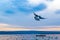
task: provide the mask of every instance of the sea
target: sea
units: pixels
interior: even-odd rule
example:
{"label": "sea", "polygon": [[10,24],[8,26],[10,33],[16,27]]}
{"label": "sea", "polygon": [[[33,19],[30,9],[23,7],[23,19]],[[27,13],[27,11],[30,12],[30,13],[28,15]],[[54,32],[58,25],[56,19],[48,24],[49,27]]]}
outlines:
{"label": "sea", "polygon": [[60,40],[60,31],[0,31],[0,40]]}

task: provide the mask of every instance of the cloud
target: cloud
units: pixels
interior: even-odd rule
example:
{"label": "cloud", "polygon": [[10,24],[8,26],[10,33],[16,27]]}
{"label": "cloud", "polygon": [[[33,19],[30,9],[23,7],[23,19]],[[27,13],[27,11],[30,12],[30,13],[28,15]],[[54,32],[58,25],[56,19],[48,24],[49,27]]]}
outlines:
{"label": "cloud", "polygon": [[49,4],[48,3],[48,7],[52,9],[53,10],[60,9],[59,2],[60,4],[59,0],[55,0]]}
{"label": "cloud", "polygon": [[13,25],[12,24],[0,23],[0,28],[23,28],[24,30],[23,26]]}
{"label": "cloud", "polygon": [[[59,29],[60,26],[49,26],[37,27],[32,28],[30,27],[31,28],[27,27],[19,26],[9,24],[1,23],[0,24],[0,31],[60,31],[60,27]],[[44,27],[44,28],[43,29],[43,27]]]}
{"label": "cloud", "polygon": [[[0,23],[0,31],[60,31],[60,27],[59,29],[60,26],[48,26],[38,27],[30,28],[32,27],[28,28],[20,26],[13,25],[2,23]],[[43,29],[43,27],[44,27],[44,28]]]}
{"label": "cloud", "polygon": [[36,6],[40,5],[41,2],[42,4],[43,0],[27,0],[30,5],[35,6]]}
{"label": "cloud", "polygon": [[45,2],[45,3],[47,6],[46,10],[36,12],[37,14],[46,18],[45,20],[41,20],[40,22],[33,22],[34,24],[32,25],[39,26],[47,26],[45,25],[50,26],[52,26],[50,25],[55,26],[56,26],[60,25],[60,20],[59,22],[60,18],[60,15],[56,15],[55,13],[57,9],[60,9],[59,5],[59,1],[58,3],[59,0],[55,0],[52,2],[47,3],[49,2]]}
{"label": "cloud", "polygon": [[[23,13],[27,12],[25,13],[30,13],[34,11],[44,10],[47,6],[43,3],[39,3],[39,1],[38,0],[36,1],[40,4],[39,5],[34,1],[35,2],[34,5],[36,6],[33,6],[33,0],[31,5],[29,2],[31,1],[27,0],[21,0],[23,1],[19,0],[14,0],[13,3],[14,6],[16,6],[16,9],[21,12],[25,12]],[[18,1],[19,1],[19,2],[18,3]],[[35,3],[36,3],[36,4],[35,5]],[[21,6],[21,4],[22,4],[22,5]]]}
{"label": "cloud", "polygon": [[14,14],[14,13],[13,9],[7,9],[6,8],[5,13],[11,15],[9,14]]}
{"label": "cloud", "polygon": [[5,27],[10,26],[8,24],[4,24],[0,23],[0,27]]}
{"label": "cloud", "polygon": [[60,14],[60,9],[58,9],[54,12],[57,14]]}
{"label": "cloud", "polygon": [[12,27],[15,27],[13,25],[2,23],[0,23],[0,28]]}
{"label": "cloud", "polygon": [[48,0],[46,1],[50,1],[50,2],[55,0]]}
{"label": "cloud", "polygon": [[[49,2],[44,0],[36,0],[34,1],[34,0],[22,0],[22,1],[21,0],[11,0],[9,1],[9,0],[6,0],[5,2],[2,1],[2,2],[0,2],[1,4],[0,4],[0,21],[1,23],[5,23],[5,24],[18,25],[19,27],[21,26],[25,28],[26,27],[26,28],[36,28],[36,27],[41,27],[41,26],[44,26],[45,27],[45,26],[59,26],[60,25],[60,15],[57,15],[55,13],[57,9],[60,9],[59,3],[60,3],[59,0],[55,0],[51,2]],[[34,19],[34,16],[32,12],[34,11],[37,14],[41,16],[46,18],[45,20],[42,20],[38,22]],[[15,27],[15,26],[11,26],[11,27]],[[7,1],[7,2],[6,1]],[[53,17],[52,17],[53,16]],[[8,27],[8,26],[7,26]],[[9,26],[10,27],[10,26]]]}

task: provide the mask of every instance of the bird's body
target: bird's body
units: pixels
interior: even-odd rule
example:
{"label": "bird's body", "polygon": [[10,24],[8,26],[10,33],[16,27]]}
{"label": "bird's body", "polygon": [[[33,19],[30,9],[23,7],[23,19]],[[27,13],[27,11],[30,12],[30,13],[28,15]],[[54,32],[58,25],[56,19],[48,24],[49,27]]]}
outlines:
{"label": "bird's body", "polygon": [[35,20],[40,21],[40,19],[46,19],[34,13],[35,16],[34,17]]}
{"label": "bird's body", "polygon": [[41,20],[37,17],[34,17],[35,20],[39,21]]}

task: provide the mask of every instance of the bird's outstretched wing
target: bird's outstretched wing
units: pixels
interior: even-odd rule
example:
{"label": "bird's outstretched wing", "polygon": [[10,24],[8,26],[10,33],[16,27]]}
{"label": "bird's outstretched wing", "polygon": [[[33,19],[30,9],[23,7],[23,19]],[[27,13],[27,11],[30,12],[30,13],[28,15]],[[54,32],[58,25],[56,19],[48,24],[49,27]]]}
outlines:
{"label": "bird's outstretched wing", "polygon": [[39,17],[38,16],[37,14],[33,12],[35,16]]}
{"label": "bird's outstretched wing", "polygon": [[38,17],[41,19],[46,19],[40,16]]}

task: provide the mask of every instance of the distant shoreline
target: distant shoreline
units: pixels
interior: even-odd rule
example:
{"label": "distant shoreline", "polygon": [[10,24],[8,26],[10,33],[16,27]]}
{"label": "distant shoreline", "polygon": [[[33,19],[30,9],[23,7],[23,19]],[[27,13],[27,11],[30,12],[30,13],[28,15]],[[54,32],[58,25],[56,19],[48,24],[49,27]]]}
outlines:
{"label": "distant shoreline", "polygon": [[60,34],[60,31],[0,31],[0,35],[7,34]]}

